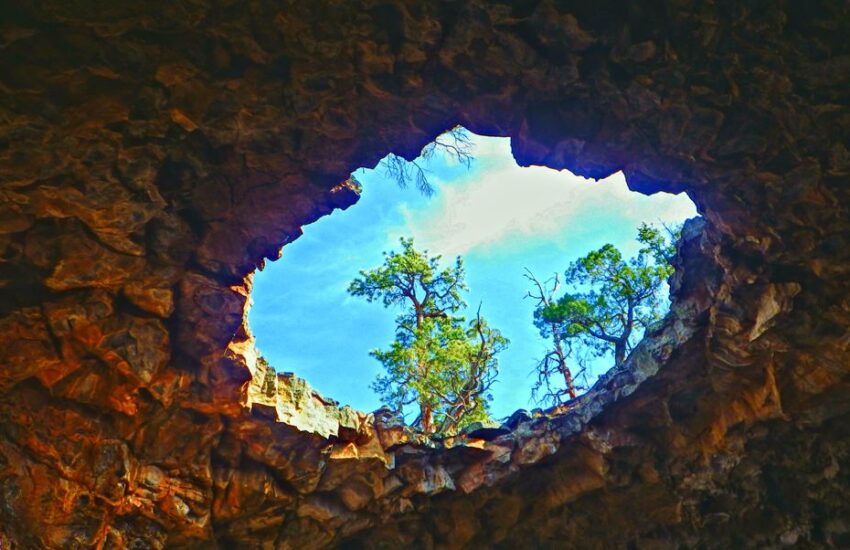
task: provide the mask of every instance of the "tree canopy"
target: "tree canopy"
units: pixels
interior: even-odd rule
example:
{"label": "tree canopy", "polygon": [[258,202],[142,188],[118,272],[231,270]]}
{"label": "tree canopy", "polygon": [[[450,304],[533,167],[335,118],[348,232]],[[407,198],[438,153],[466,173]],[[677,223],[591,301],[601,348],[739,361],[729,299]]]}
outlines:
{"label": "tree canopy", "polygon": [[[540,300],[534,315],[534,321],[541,335],[565,346],[564,355],[578,356],[583,350],[599,358],[613,353],[614,366],[622,364],[643,331],[661,318],[662,290],[665,280],[674,272],[670,262],[675,252],[675,245],[680,229],[660,229],[643,223],[638,230],[637,240],[642,246],[634,257],[627,258],[613,245],[607,244],[571,263],[565,273],[565,278],[571,290],[556,300]],[[542,294],[544,289],[538,284]]]}
{"label": "tree canopy", "polygon": [[383,265],[361,273],[351,283],[348,290],[351,295],[363,297],[370,302],[378,301],[388,308],[401,309],[396,319],[396,338],[386,350],[373,350],[372,354],[384,367],[385,373],[377,377],[371,387],[398,411],[410,405],[418,405],[420,414],[412,424],[428,434],[452,435],[468,423],[488,417],[489,389],[493,383],[498,369],[497,354],[507,346],[508,340],[497,330],[490,327],[480,314],[480,306],[475,318],[468,322],[459,313],[466,305],[461,294],[467,290],[462,259],[458,256],[452,265],[445,267],[440,265],[441,258],[416,249],[412,239],[401,238],[401,252],[385,252]]}
{"label": "tree canopy", "polygon": [[[551,401],[558,404],[565,394],[571,399],[577,397],[576,374],[583,375],[583,368],[575,374],[569,360],[573,350],[570,341],[565,338],[560,329],[558,321],[554,319],[544,320],[535,314],[535,325],[538,329],[542,337],[551,341],[550,347],[536,365],[537,381],[532,390],[532,398],[542,401]],[[537,303],[538,310],[551,306],[555,301],[554,297],[560,286],[560,278],[558,274],[545,281],[538,279],[530,270],[526,268],[525,278],[533,284],[533,289],[527,292],[526,297],[534,299]],[[559,388],[559,378],[563,378],[563,388]]]}

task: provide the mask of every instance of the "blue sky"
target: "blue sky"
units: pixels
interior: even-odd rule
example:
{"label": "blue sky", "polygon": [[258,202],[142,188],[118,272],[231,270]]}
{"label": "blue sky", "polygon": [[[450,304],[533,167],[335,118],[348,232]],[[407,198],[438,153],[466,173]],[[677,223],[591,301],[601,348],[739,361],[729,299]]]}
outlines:
{"label": "blue sky", "polygon": [[[622,173],[597,181],[541,167],[519,168],[513,160],[508,139],[472,135],[474,160],[470,169],[446,157],[435,158],[427,165],[436,193],[428,198],[412,187],[402,189],[380,168],[354,172],[363,187],[361,200],[346,211],[337,211],[304,228],[304,235],[284,248],[282,258],[255,275],[249,322],[262,353],[279,372],[288,371],[305,378],[324,395],[364,411],[375,410],[382,404],[369,386],[382,367],[368,352],[375,348],[386,348],[393,339],[396,312],[348,295],[345,289],[359,271],[381,265],[383,251],[397,248],[399,236],[413,236],[417,247],[449,259],[459,254],[464,257],[469,288],[467,300],[473,310],[482,302],[482,315],[512,341],[510,347],[500,355],[500,376],[493,390],[492,413],[498,419],[520,408],[533,408],[529,393],[535,379],[530,373],[547,346],[532,324],[533,301],[524,297],[530,285],[522,275],[526,266],[542,279],[564,271],[570,261],[610,241],[628,255],[637,250],[636,229],[641,222],[679,223],[697,214],[693,203],[683,194],[646,196],[628,191]],[[607,359],[595,367],[598,372],[611,362]]]}

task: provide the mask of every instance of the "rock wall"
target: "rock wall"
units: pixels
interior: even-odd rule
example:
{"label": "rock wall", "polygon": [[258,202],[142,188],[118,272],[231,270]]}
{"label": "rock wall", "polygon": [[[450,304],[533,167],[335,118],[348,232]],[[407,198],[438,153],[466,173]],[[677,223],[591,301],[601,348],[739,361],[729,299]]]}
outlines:
{"label": "rock wall", "polygon": [[[3,6],[0,42],[0,542],[11,548],[71,548],[566,547],[847,547],[850,543],[849,344],[850,200],[850,8],[842,2],[729,1],[410,0],[100,3],[48,1]],[[387,414],[329,413],[322,430],[312,430],[282,393],[308,398],[305,390],[278,379],[278,395],[258,395],[259,375],[245,318],[252,271],[319,217],[357,202],[347,175],[392,151],[411,158],[434,136],[458,123],[480,134],[510,136],[516,160],[600,177],[621,169],[637,192],[687,191],[706,220],[690,225],[678,256],[671,315],[619,371],[611,373],[564,415],[514,419],[507,430],[483,431],[435,448],[413,438]],[[310,416],[334,408],[311,400]]]}

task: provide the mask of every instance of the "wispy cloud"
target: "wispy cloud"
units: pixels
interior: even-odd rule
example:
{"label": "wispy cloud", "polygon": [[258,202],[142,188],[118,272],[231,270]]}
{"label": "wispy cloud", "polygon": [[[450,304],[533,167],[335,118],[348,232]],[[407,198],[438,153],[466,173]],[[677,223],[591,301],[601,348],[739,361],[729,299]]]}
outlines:
{"label": "wispy cloud", "polygon": [[[439,191],[434,208],[413,210],[403,205],[399,209],[405,224],[391,233],[412,234],[416,240],[434,251],[447,255],[464,254],[518,239],[550,239],[563,233],[580,218],[592,224],[605,225],[605,218],[632,221],[636,226],[640,221],[677,220],[694,214],[693,205],[686,197],[662,194],[650,198],[641,196],[629,190],[621,172],[598,182],[576,176],[566,171],[560,172],[540,167],[521,168],[513,164],[503,164],[496,170],[489,169],[483,177],[479,171],[473,171],[458,181],[448,184],[438,181]],[[491,167],[490,156],[506,157],[506,152],[498,150],[507,146],[504,142],[486,142],[477,144],[476,155]]]}

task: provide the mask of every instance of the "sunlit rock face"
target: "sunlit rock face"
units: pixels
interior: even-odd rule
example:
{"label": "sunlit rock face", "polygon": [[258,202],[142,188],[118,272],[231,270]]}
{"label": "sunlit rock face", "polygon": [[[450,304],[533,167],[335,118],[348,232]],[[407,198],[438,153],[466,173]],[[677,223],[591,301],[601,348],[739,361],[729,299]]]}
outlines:
{"label": "sunlit rock face", "polygon": [[[528,547],[850,547],[850,359],[850,185],[850,8],[839,2],[397,1],[207,3],[47,2],[5,7],[0,30],[0,535],[3,548],[109,548]],[[504,429],[481,430],[439,445],[424,444],[385,410],[370,414],[340,409],[292,378],[279,378],[264,391],[245,320],[252,271],[299,234],[301,226],[357,200],[347,174],[393,151],[413,158],[422,145],[457,122],[480,134],[510,136],[516,160],[598,177],[623,169],[632,188],[642,192],[687,190],[706,220],[689,224],[676,261],[671,314],[622,368],[608,375],[565,413],[539,417],[516,415]]]}

